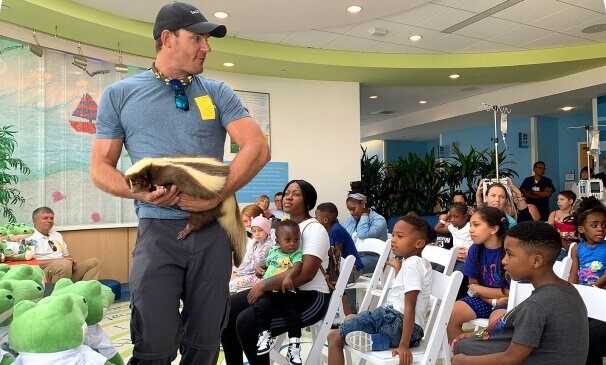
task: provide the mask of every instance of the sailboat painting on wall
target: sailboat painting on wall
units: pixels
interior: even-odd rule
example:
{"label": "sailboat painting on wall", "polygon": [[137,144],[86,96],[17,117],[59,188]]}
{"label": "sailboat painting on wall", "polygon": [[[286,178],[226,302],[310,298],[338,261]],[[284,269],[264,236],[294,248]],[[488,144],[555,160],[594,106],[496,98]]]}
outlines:
{"label": "sailboat painting on wall", "polygon": [[92,97],[86,92],[81,99],[77,107],[72,114],[73,118],[74,117],[80,118],[76,120],[69,120],[70,125],[76,132],[92,134],[96,134],[96,128],[95,121],[97,116],[97,112],[98,106]]}

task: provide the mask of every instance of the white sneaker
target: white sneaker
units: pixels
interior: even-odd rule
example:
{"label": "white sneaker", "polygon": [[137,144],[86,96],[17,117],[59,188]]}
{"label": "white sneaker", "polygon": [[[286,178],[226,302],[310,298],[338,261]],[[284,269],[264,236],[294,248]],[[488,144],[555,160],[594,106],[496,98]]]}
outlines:
{"label": "white sneaker", "polygon": [[372,334],[366,333],[362,331],[354,331],[347,334],[345,338],[346,344],[357,350],[362,352],[375,351],[380,351],[389,349],[389,339],[386,335],[380,334]]}
{"label": "white sneaker", "polygon": [[302,360],[300,354],[300,342],[299,338],[291,338],[290,341],[286,358],[290,365],[302,365]]}
{"label": "white sneaker", "polygon": [[258,338],[257,347],[257,354],[258,356],[266,354],[270,352],[274,347],[274,341],[272,337],[270,332],[266,330],[259,334]]}

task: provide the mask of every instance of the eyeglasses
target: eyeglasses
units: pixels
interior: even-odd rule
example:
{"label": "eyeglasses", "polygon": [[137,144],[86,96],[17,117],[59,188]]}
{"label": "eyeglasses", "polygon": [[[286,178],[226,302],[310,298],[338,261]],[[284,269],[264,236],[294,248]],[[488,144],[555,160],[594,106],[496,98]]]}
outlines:
{"label": "eyeglasses", "polygon": [[57,251],[57,248],[54,242],[50,240],[48,240],[48,243],[51,248],[53,251]]}
{"label": "eyeglasses", "polygon": [[189,104],[188,99],[184,91],[185,87],[180,80],[173,79],[169,81],[168,85],[169,85],[171,89],[175,91],[175,103],[176,107],[185,111],[189,111]]}

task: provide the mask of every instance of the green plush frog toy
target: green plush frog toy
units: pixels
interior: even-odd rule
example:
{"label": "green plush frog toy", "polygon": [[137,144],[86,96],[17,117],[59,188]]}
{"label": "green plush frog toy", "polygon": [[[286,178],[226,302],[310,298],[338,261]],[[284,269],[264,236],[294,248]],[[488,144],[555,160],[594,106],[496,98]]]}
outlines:
{"label": "green plush frog toy", "polygon": [[[0,264],[0,280],[32,280],[44,289],[45,285],[44,280],[45,275],[43,270],[39,266],[27,265],[26,264],[20,265],[9,266],[5,264]],[[8,266],[7,270],[3,269]]]}
{"label": "green plush frog toy", "polygon": [[83,326],[85,326],[88,309],[85,298],[75,294],[62,294],[45,298],[38,303],[26,300],[15,304],[13,319],[9,332],[9,343],[12,348],[19,352],[14,365],[63,365],[74,364],[109,365],[105,357],[83,344],[84,338]]}
{"label": "green plush frog toy", "polygon": [[[14,298],[12,294],[9,290],[4,289],[0,289],[0,323],[5,323],[8,319],[12,318],[14,304],[15,302]],[[6,340],[6,346],[0,347],[0,365],[9,365],[14,363],[16,354],[12,352],[8,347],[8,340]]]}
{"label": "green plush frog toy", "polygon": [[105,311],[109,305],[113,303],[115,296],[110,288],[95,280],[83,281],[73,283],[70,279],[64,278],[57,282],[51,296],[60,295],[67,293],[71,293],[80,295],[84,297],[88,306],[88,316],[86,317],[87,329],[84,344],[90,347],[107,358],[110,364],[115,365],[124,365],[123,360],[113,345],[111,341],[98,323],[103,319]]}
{"label": "green plush frog toy", "polygon": [[[41,299],[43,295],[43,287],[32,280],[12,280],[7,279],[3,280],[0,280],[0,290],[4,290],[9,292],[14,304],[24,300],[32,300],[37,301]],[[0,348],[16,356],[16,352],[9,347],[8,340],[8,331],[13,318],[10,312],[6,317],[2,317],[2,321],[0,321]],[[1,361],[0,365],[5,365]]]}

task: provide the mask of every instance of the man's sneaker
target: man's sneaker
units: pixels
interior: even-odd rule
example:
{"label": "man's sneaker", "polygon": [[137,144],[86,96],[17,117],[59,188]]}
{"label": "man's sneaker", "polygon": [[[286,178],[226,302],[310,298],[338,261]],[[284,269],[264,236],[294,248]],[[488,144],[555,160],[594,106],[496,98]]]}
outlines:
{"label": "man's sneaker", "polygon": [[286,357],[289,364],[294,365],[302,365],[302,362],[300,354],[300,343],[298,338],[294,338],[290,340],[290,342],[288,348],[287,356]]}
{"label": "man's sneaker", "polygon": [[380,334],[372,334],[366,333],[362,331],[354,331],[347,334],[345,338],[346,344],[359,351],[365,352],[372,351],[381,351],[389,349],[389,339],[386,335]]}
{"label": "man's sneaker", "polygon": [[258,338],[257,347],[257,354],[258,356],[266,354],[270,352],[274,347],[274,341],[272,337],[270,332],[266,330],[259,334]]}

